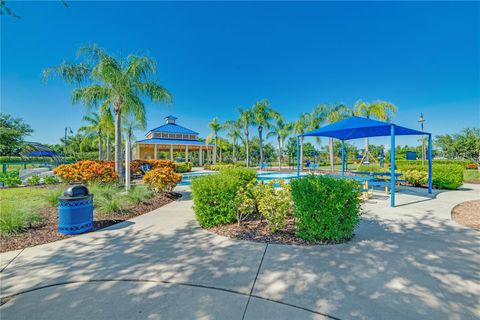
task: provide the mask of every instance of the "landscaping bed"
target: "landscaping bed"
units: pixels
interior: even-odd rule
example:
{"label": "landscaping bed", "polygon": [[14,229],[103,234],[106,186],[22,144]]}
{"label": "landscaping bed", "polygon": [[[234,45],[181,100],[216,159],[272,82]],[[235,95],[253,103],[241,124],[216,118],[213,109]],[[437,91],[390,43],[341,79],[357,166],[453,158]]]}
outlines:
{"label": "landscaping bed", "polygon": [[[58,225],[58,209],[54,207],[42,207],[37,210],[42,219],[40,223],[27,229],[23,232],[9,235],[0,235],[0,252],[3,252],[30,247],[72,237],[72,235],[65,235],[58,233],[57,229]],[[157,194],[152,198],[131,208],[124,210],[121,214],[115,213],[94,213],[94,226],[90,232],[98,230],[124,221],[151,211],[178,199],[181,195],[177,193],[171,193],[167,194]]]}
{"label": "landscaping bed", "polygon": [[255,215],[248,220],[244,221],[239,225],[235,223],[224,225],[220,225],[207,229],[211,232],[233,239],[244,240],[265,243],[276,244],[299,245],[322,245],[343,243],[349,241],[351,238],[339,241],[327,240],[308,241],[299,237],[295,234],[295,226],[293,217],[287,217],[285,228],[274,233],[271,232],[268,222],[265,220],[261,220],[261,216]]}
{"label": "landscaping bed", "polygon": [[453,220],[462,225],[478,230],[480,230],[480,200],[475,200],[471,201],[467,201],[459,204],[454,207],[451,214]]}

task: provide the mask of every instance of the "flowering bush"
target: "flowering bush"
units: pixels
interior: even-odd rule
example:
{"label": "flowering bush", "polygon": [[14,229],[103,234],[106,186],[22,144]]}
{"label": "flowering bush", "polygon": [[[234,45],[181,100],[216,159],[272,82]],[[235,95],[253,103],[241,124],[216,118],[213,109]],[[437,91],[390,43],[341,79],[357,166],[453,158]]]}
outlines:
{"label": "flowering bush", "polygon": [[428,173],[424,171],[416,170],[406,170],[408,171],[404,171],[404,174],[405,180],[413,186],[417,187],[419,186],[426,185],[428,182]]}
{"label": "flowering bush", "polygon": [[97,161],[85,160],[70,164],[63,164],[57,167],[53,170],[54,174],[62,179],[62,181],[69,183],[74,182],[81,182],[85,183],[90,182],[111,183],[116,181],[118,177],[114,169],[114,163],[109,161]]}
{"label": "flowering bush", "polygon": [[471,164],[466,164],[465,167],[467,169],[477,169],[478,167],[478,165],[474,163],[469,163]]}
{"label": "flowering bush", "polygon": [[161,167],[149,171],[145,174],[144,179],[145,184],[147,185],[156,192],[169,192],[173,190],[173,189],[182,178],[182,174],[175,173],[173,169],[168,167]]}

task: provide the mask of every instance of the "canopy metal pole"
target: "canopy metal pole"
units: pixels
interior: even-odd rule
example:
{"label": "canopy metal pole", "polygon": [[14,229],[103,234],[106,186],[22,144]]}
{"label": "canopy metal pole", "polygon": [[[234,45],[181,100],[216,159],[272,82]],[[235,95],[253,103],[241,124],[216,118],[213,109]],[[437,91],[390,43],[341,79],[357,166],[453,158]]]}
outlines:
{"label": "canopy metal pole", "polygon": [[432,192],[432,137],[430,133],[428,136],[428,193],[431,194]]}
{"label": "canopy metal pole", "polygon": [[297,177],[301,176],[300,175],[300,136],[297,136]]}
{"label": "canopy metal pole", "polygon": [[391,187],[391,207],[395,207],[395,129],[394,125],[391,125]]}
{"label": "canopy metal pole", "polygon": [[342,152],[342,177],[344,177],[345,171],[345,154],[344,141],[343,139],[341,144]]}

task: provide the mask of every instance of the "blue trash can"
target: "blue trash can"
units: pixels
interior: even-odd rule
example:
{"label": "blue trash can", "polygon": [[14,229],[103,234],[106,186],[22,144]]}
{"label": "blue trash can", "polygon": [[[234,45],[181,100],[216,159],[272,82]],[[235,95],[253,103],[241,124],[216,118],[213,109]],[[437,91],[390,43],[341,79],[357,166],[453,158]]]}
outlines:
{"label": "blue trash can", "polygon": [[64,195],[59,197],[58,208],[58,232],[64,234],[80,234],[89,231],[93,226],[93,194],[90,194],[86,186],[80,185],[72,185],[65,190]]}

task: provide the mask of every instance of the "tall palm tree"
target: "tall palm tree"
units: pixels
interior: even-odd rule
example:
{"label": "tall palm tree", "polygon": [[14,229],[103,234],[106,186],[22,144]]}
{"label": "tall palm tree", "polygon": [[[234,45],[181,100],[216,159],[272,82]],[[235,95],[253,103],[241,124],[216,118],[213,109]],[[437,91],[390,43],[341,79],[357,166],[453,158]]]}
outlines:
{"label": "tall palm tree", "polygon": [[122,160],[121,121],[123,113],[130,113],[139,118],[145,117],[146,110],[142,98],[148,98],[154,102],[163,102],[170,103],[173,99],[168,90],[159,84],[155,78],[156,70],[156,62],[151,58],[142,56],[128,55],[125,62],[110,55],[95,45],[80,48],[78,52],[79,56],[84,59],[80,64],[73,64],[65,62],[61,65],[44,69],[44,76],[47,77],[51,74],[56,74],[68,82],[75,84],[77,88],[73,90],[72,99],[73,103],[83,102],[88,109],[99,104],[113,106],[115,117],[115,170],[119,176],[119,183],[122,183]]}
{"label": "tall palm tree", "polygon": [[276,117],[279,114],[271,108],[268,100],[264,99],[255,103],[252,108],[252,112],[254,117],[254,123],[258,129],[259,142],[260,164],[262,164],[264,160],[263,153],[263,136],[262,134],[264,129],[269,129],[270,125],[270,121]]}
{"label": "tall palm tree", "polygon": [[[336,104],[328,106],[324,104],[321,104],[316,107],[314,112],[317,114],[317,118],[322,119],[327,123],[330,124],[346,118],[351,115],[352,111],[349,107],[343,104]],[[330,172],[334,173],[334,157],[333,138],[329,137],[329,145],[330,167]]]}
{"label": "tall palm tree", "polygon": [[[363,102],[362,100],[358,100],[355,105],[354,110],[354,114],[358,116],[362,116],[368,118],[374,118],[383,121],[391,121],[395,115],[397,111],[396,106],[389,102],[385,101],[378,100],[372,103]],[[369,162],[369,140],[367,136],[365,139],[365,149],[366,161]]]}
{"label": "tall palm tree", "polygon": [[103,126],[101,118],[97,112],[93,112],[86,115],[81,119],[89,124],[84,126],[83,126],[78,129],[78,133],[84,133],[88,137],[96,136],[98,140],[98,160],[103,160],[103,140],[102,142],[103,134]]}
{"label": "tall palm tree", "polygon": [[254,117],[251,109],[243,109],[239,108],[238,111],[240,113],[239,122],[241,125],[245,137],[244,142],[245,140],[246,154],[246,166],[249,167],[250,161],[249,139],[249,128],[252,124],[253,126]]}
{"label": "tall palm tree", "polygon": [[214,163],[216,162],[217,158],[217,149],[219,140],[218,133],[218,132],[222,130],[223,127],[222,126],[218,120],[218,117],[214,117],[212,121],[212,122],[209,123],[209,126],[212,131],[212,134],[215,140],[214,153]]}
{"label": "tall palm tree", "polygon": [[310,114],[306,113],[302,113],[297,121],[293,124],[293,129],[296,136],[301,135],[299,139],[300,141],[300,156],[299,163],[300,161],[300,166],[303,170],[303,152],[304,138],[303,134],[307,131],[311,123],[311,118]]}
{"label": "tall palm tree", "polygon": [[104,129],[105,130],[103,130],[106,136],[106,157],[105,157],[107,161],[110,161],[111,155],[111,141],[113,134],[115,131],[114,118],[112,114],[110,107],[102,109],[102,110],[101,116]]}
{"label": "tall palm tree", "polygon": [[232,159],[235,163],[236,159],[236,147],[238,139],[241,139],[241,132],[242,126],[239,120],[229,120],[224,123],[223,127],[229,131],[227,135],[232,139]]}
{"label": "tall palm tree", "polygon": [[277,137],[278,149],[278,155],[279,169],[282,170],[282,151],[284,146],[285,138],[291,134],[293,129],[293,124],[286,122],[282,116],[277,116],[272,126],[270,131],[267,135],[267,138],[273,137]]}

